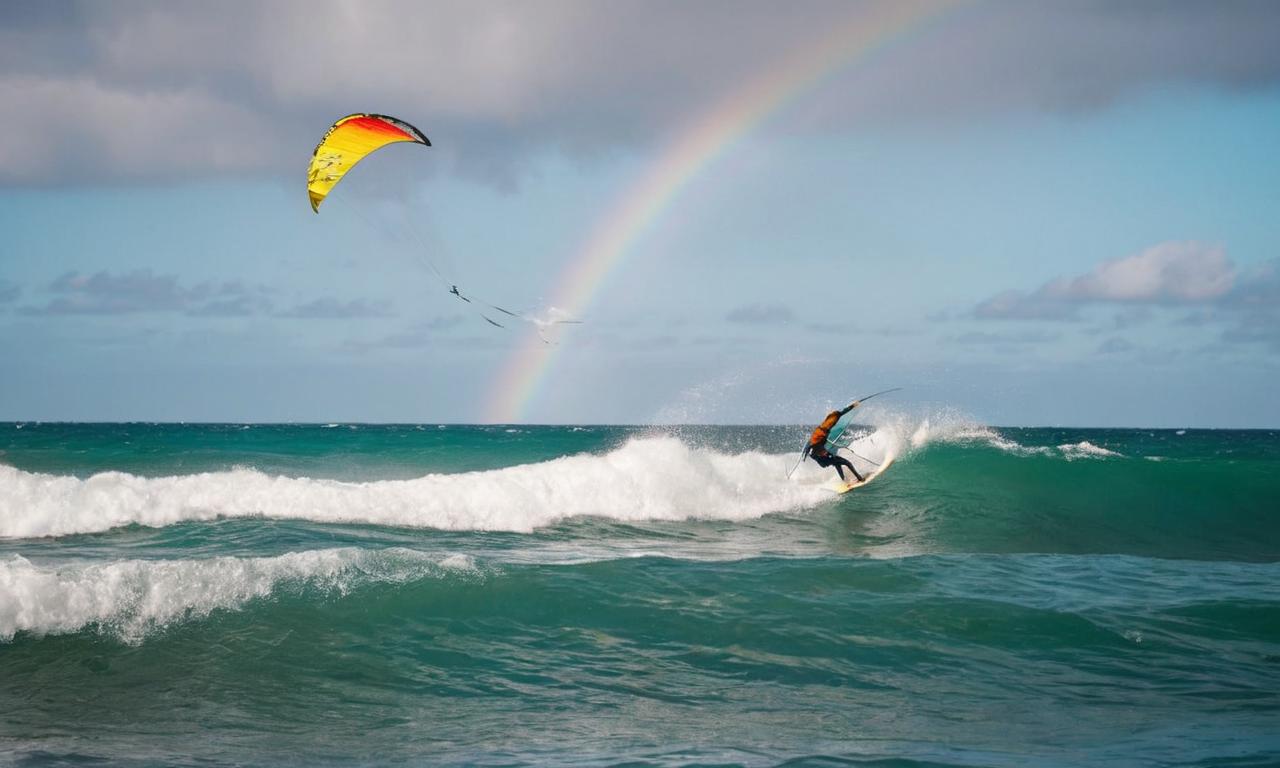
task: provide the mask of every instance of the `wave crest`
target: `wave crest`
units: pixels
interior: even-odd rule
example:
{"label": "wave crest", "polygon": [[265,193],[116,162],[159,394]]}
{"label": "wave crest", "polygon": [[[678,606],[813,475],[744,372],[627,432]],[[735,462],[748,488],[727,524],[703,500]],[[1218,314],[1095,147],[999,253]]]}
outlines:
{"label": "wave crest", "polygon": [[818,485],[784,482],[784,457],[758,452],[731,454],[695,449],[672,436],[635,439],[604,455],[581,454],[545,462],[480,472],[428,475],[418,479],[354,483],[335,480],[273,476],[251,469],[156,478],[107,471],[85,479],[26,472],[0,465],[0,537],[36,537],[98,532],[133,524],[157,527],[188,521],[257,516],[328,523],[366,524],[443,529],[528,532],[574,517],[597,516],[626,521],[705,519],[741,520],[814,505],[831,496]]}
{"label": "wave crest", "polygon": [[344,594],[359,585],[374,582],[397,583],[453,573],[479,573],[471,559],[456,555],[439,561],[409,549],[368,550],[339,548],[291,553],[273,557],[220,557],[198,560],[124,560],[104,564],[76,563],[40,566],[17,554],[0,561],[0,641],[11,641],[18,632],[64,635],[94,626],[111,632],[127,642],[139,642],[149,633],[180,621],[202,618],[219,609],[235,609],[252,600],[264,598],[288,585]]}

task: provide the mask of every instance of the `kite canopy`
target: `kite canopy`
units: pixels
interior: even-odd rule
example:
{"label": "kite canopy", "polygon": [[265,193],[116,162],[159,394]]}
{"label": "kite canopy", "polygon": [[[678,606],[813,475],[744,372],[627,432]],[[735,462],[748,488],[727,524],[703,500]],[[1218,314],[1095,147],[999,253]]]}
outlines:
{"label": "kite canopy", "polygon": [[367,155],[389,144],[399,142],[413,142],[428,146],[432,145],[426,136],[415,127],[396,118],[383,115],[358,113],[341,118],[332,125],[315,149],[308,173],[308,191],[313,211],[318,212],[319,205],[346,173]]}

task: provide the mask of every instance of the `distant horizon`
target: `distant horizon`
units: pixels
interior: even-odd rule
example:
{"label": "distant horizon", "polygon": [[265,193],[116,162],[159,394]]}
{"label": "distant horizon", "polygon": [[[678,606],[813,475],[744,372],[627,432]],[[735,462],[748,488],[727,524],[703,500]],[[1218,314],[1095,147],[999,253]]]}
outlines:
{"label": "distant horizon", "polygon": [[[479,423],[432,421],[159,421],[137,420],[113,421],[74,421],[30,419],[26,420],[0,420],[0,426],[29,425],[83,425],[210,426],[294,426],[317,427],[366,426],[391,427],[397,426],[418,427],[422,426],[467,427],[539,427],[626,428],[701,427],[754,428],[761,427],[783,427],[812,428],[820,419],[810,422],[762,422],[756,423],[700,422],[610,423],[597,422],[565,423],[531,422]],[[990,429],[1066,429],[1089,430],[1222,431],[1249,432],[1269,432],[1280,431],[1280,426],[1266,427],[1146,426],[1115,426],[1047,424],[1030,425],[990,424],[973,421],[972,426]],[[856,424],[871,424],[854,420]]]}

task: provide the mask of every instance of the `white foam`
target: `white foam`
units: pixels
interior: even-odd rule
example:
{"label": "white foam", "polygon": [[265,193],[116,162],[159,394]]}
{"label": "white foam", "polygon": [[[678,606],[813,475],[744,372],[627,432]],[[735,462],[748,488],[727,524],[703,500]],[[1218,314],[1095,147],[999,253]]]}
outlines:
{"label": "white foam", "polygon": [[257,516],[331,523],[369,524],[459,530],[493,530],[527,532],[573,517],[598,516],[627,521],[703,519],[741,520],[813,506],[831,497],[819,484],[785,481],[786,457],[755,452],[732,455],[692,448],[672,436],[635,439],[605,455],[583,455],[483,472],[430,475],[412,480],[355,483],[332,480],[273,476],[251,469],[149,479],[119,472],[101,473],[85,479],[28,472],[0,465],[0,537],[33,537],[95,532],[132,524],[157,527],[181,522]]}
{"label": "white foam", "polygon": [[439,563],[425,554],[405,549],[372,550],[337,548],[255,558],[225,557],[191,560],[127,560],[104,563],[36,564],[17,554],[0,560],[0,641],[11,641],[17,632],[58,635],[96,626],[130,642],[139,642],[147,633],[180,621],[208,616],[212,611],[237,609],[253,599],[266,598],[282,589],[308,587],[341,594],[364,583],[379,582],[402,583],[428,577],[441,577],[461,569],[476,570],[475,564],[465,556],[452,556]]}
{"label": "white foam", "polygon": [[1059,445],[1058,448],[1067,459],[1084,458],[1122,457],[1123,454],[1095,445],[1086,440],[1078,443]]}

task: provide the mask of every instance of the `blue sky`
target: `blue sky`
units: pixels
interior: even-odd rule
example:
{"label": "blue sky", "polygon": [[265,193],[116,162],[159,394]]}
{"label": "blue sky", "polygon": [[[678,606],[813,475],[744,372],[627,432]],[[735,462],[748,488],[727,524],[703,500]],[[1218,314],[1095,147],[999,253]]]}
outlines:
{"label": "blue sky", "polygon": [[[240,21],[214,18],[198,4],[51,5],[3,31],[0,90],[21,114],[14,140],[0,156],[0,353],[0,420],[473,421],[482,417],[493,382],[527,331],[493,328],[442,289],[427,262],[466,291],[503,306],[545,311],[556,277],[635,178],[706,103],[793,52],[823,26],[864,6],[813,2],[783,19],[773,4],[546,4],[533,19],[523,5],[360,6],[362,37],[333,56],[355,73],[312,84],[288,51],[316,15],[342,19],[342,6],[280,3]],[[862,67],[839,73],[768,121],[694,180],[605,283],[581,324],[561,334],[558,361],[526,417],[544,422],[798,422],[857,393],[904,385],[903,406],[963,413],[992,424],[1278,427],[1280,352],[1280,17],[1269,3],[1172,4],[977,4]],[[315,216],[303,193],[305,159],[331,120],[358,109],[396,114],[425,130],[435,147],[394,146],[364,161]],[[229,35],[255,30],[238,56],[197,44],[214,26]]]}

